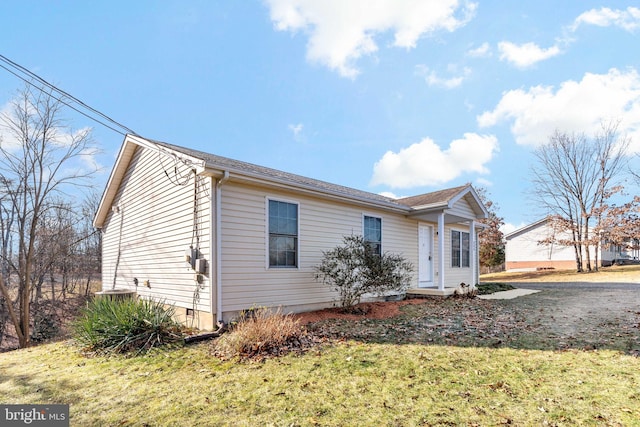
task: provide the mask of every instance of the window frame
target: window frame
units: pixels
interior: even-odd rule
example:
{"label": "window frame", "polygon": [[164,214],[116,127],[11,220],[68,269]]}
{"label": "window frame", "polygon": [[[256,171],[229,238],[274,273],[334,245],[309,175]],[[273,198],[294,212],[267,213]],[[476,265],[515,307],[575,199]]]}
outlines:
{"label": "window frame", "polygon": [[[452,228],[450,231],[450,239],[451,249],[450,253],[451,257],[451,268],[471,268],[471,237],[470,232]],[[454,233],[458,233],[458,238],[454,240]]]}
{"label": "window frame", "polygon": [[[266,236],[265,241],[266,257],[265,264],[267,270],[272,269],[300,269],[300,202],[277,197],[271,197],[267,196],[265,203],[266,207],[265,224],[265,232]],[[271,212],[270,208],[271,202],[284,203],[296,206],[296,235],[290,235],[278,233],[271,233],[270,226],[271,222]],[[295,256],[294,265],[271,265],[271,239],[272,235],[293,237],[295,244],[294,256]]]}
{"label": "window frame", "polygon": [[[362,215],[362,235],[364,240],[369,243],[375,243],[379,251],[378,255],[382,256],[383,252],[383,218],[380,216],[364,213]],[[367,218],[378,220],[380,225],[380,241],[367,240],[366,226]]]}

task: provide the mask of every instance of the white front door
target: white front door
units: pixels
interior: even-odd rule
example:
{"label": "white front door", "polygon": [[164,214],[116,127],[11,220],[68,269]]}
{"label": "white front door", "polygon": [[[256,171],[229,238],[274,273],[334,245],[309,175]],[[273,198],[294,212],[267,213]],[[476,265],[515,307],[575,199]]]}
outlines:
{"label": "white front door", "polygon": [[418,269],[419,287],[430,287],[434,286],[433,279],[433,227],[425,224],[419,224],[419,262]]}

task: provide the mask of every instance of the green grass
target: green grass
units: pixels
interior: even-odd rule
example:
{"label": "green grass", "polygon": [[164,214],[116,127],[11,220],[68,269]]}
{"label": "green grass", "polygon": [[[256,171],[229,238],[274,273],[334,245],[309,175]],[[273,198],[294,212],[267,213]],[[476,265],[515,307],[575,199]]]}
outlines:
{"label": "green grass", "polygon": [[[637,425],[640,418],[640,357],[640,320],[635,289],[613,292],[561,289],[543,291],[525,298],[493,301],[474,299],[427,300],[400,308],[403,313],[393,319],[325,320],[309,328],[326,343],[301,355],[293,354],[250,362],[224,361],[212,356],[213,346],[208,342],[177,348],[157,348],[140,357],[83,357],[75,346],[62,342],[0,354],[0,403],[70,403],[71,426],[315,426],[515,425],[520,426],[628,426]],[[616,299],[617,311],[602,310],[604,302]]]}
{"label": "green grass", "polygon": [[73,347],[60,343],[0,354],[0,400],[4,403],[69,403],[71,411],[71,425],[171,426],[176,425],[337,425],[343,426],[356,425],[495,425],[511,423],[515,425],[633,425],[640,416],[640,359],[613,351],[544,351],[503,348],[499,349],[410,344],[401,345],[365,343],[348,341],[313,350],[303,356],[287,356],[258,363],[223,362],[210,356],[210,343],[163,351],[155,350],[143,357],[83,358]]}

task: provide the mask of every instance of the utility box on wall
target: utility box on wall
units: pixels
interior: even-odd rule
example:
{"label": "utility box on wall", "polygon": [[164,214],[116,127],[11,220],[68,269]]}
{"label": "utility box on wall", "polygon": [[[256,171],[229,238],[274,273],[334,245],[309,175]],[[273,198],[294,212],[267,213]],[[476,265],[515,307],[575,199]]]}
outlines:
{"label": "utility box on wall", "polygon": [[207,263],[206,259],[202,258],[200,258],[195,260],[195,264],[194,268],[197,273],[201,274],[205,274],[207,269]]}

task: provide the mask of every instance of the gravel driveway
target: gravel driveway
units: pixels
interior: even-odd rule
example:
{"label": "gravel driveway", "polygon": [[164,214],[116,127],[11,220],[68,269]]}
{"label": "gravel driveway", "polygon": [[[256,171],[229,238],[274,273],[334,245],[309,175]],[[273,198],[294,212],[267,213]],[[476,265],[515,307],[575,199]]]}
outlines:
{"label": "gravel driveway", "polygon": [[598,290],[637,290],[640,294],[640,283],[611,283],[589,282],[508,282],[513,286],[518,288],[533,289],[558,289],[556,290],[571,289]]}
{"label": "gravel driveway", "polygon": [[510,283],[517,288],[541,290],[540,292],[503,302],[506,306],[519,311],[525,318],[528,324],[535,328],[536,334],[543,334],[558,341],[558,347],[614,348],[636,353],[640,352],[640,284],[634,283],[549,282]]}

